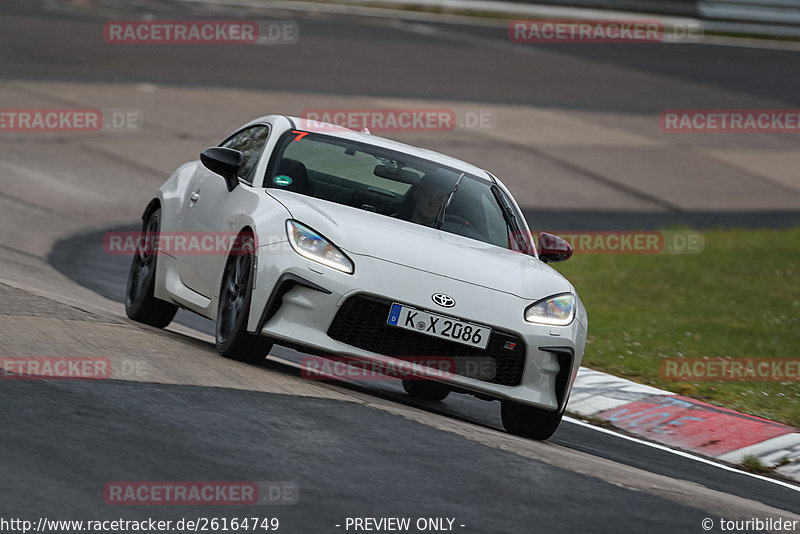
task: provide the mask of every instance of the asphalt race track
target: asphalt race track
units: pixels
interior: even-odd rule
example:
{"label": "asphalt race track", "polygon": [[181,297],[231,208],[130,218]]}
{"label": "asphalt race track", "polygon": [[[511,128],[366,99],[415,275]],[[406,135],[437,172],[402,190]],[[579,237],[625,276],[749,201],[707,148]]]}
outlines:
{"label": "asphalt race track", "polygon": [[[339,15],[289,9],[215,8],[178,1],[143,0],[125,4],[112,0],[67,2],[4,0],[0,7],[0,107],[85,107],[138,109],[146,125],[134,133],[0,135],[0,355],[108,354],[146,364],[154,377],[98,381],[0,381],[0,518],[125,519],[200,517],[278,517],[286,534],[341,532],[346,517],[454,517],[456,531],[480,533],[555,532],[700,532],[703,518],[799,517],[798,488],[711,465],[567,420],[546,444],[509,436],[501,430],[498,405],[455,393],[439,404],[411,401],[396,382],[313,382],[299,378],[299,353],[277,346],[265,364],[253,368],[217,356],[209,339],[212,323],[182,310],[167,332],[128,322],[120,305],[130,257],[106,254],[102,236],[110,230],[132,230],[147,200],[171,171],[244,121],[261,114],[318,107],[444,106],[491,112],[497,123],[491,131],[398,135],[402,139],[446,152],[473,154],[509,173],[541,164],[552,171],[552,180],[536,188],[522,178],[509,180],[529,218],[557,228],[653,228],[676,222],[699,226],[787,227],[800,220],[800,191],[790,175],[798,142],[784,137],[675,140],[658,132],[658,113],[669,108],[800,108],[798,51],[789,45],[776,48],[707,44],[513,47],[503,27]],[[292,46],[110,46],[101,39],[106,20],[143,18],[287,18],[299,22],[302,39]],[[102,491],[110,481],[290,481],[300,486],[300,502],[284,506],[109,506]],[[721,192],[657,188],[642,176],[680,176],[657,162],[682,162],[685,158],[705,176],[723,175],[730,185]],[[735,159],[742,149],[780,155],[762,172]],[[621,154],[630,155],[630,163],[616,167]]]}
{"label": "asphalt race track", "polygon": [[[779,508],[800,512],[796,494],[769,483],[725,471],[643,445],[604,434],[573,424],[563,423],[549,442],[663,475],[676,477],[705,485],[719,491],[726,491],[742,497],[761,496],[759,500]],[[115,227],[88,234],[76,235],[57,243],[49,258],[54,267],[73,280],[94,290],[108,298],[122,303],[125,289],[124,281],[129,267],[129,258],[125,256],[114,256],[104,253],[102,236],[108,231],[130,231],[136,227]],[[407,397],[397,379],[367,383],[354,381],[339,383],[356,391],[361,391],[397,402],[402,402],[473,423],[502,431],[498,404],[475,399],[470,396],[453,394],[442,402],[415,401]],[[175,321],[211,336],[214,336],[214,324],[209,320],[181,309]],[[278,346],[271,353],[278,358],[299,364],[303,355],[291,349]],[[97,276],[98,269],[104,276]],[[293,372],[290,368],[282,372]]]}
{"label": "asphalt race track", "polygon": [[[501,52],[514,47],[506,40],[506,28],[457,27],[434,24],[424,34],[417,26],[389,20],[312,15],[286,11],[265,11],[275,18],[301,21],[301,38],[297,46],[244,48],[229,45],[210,56],[204,48],[171,46],[161,47],[97,47],[94,29],[99,17],[144,12],[166,19],[175,14],[198,19],[212,12],[201,6],[189,10],[180,2],[156,1],[130,2],[128,10],[102,9],[102,6],[119,6],[121,2],[99,2],[95,17],[87,10],[77,11],[67,23],[63,11],[38,12],[36,17],[24,16],[32,10],[28,3],[12,0],[3,7],[4,16],[26,39],[14,43],[13,54],[4,54],[4,76],[18,78],[182,85],[229,86],[254,89],[402,97],[444,100],[448,99],[629,112],[658,112],[666,108],[719,107],[757,108],[781,101],[787,107],[800,106],[800,99],[792,77],[797,71],[796,52],[701,45],[638,47],[601,46],[577,47],[550,45],[526,51],[523,58]],[[221,12],[233,18],[243,18],[258,11],[232,7]]]}

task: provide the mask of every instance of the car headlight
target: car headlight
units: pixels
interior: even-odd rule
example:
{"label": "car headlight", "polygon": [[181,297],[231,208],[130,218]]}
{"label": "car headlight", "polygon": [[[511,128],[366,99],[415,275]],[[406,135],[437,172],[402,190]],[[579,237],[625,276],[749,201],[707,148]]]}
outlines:
{"label": "car headlight", "polygon": [[338,248],[322,236],[310,228],[296,221],[287,220],[286,225],[287,234],[292,248],[300,255],[327,266],[351,275],[354,271],[354,266],[351,260]]}
{"label": "car headlight", "polygon": [[559,326],[564,326],[570,324],[574,318],[575,314],[575,296],[571,294],[561,294],[541,300],[528,307],[525,311],[525,320],[529,322],[543,324]]}

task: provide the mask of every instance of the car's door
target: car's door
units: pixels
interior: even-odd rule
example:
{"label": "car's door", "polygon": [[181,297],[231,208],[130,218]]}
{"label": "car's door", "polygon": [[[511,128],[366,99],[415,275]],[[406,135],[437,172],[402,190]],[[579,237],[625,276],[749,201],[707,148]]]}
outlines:
{"label": "car's door", "polygon": [[226,243],[237,229],[234,224],[248,208],[256,205],[260,189],[252,186],[255,170],[269,135],[269,126],[265,124],[249,127],[236,133],[219,146],[239,150],[244,155],[239,174],[239,185],[229,192],[224,179],[200,165],[187,190],[187,206],[179,221],[179,231],[188,238],[197,237],[200,250],[193,249],[178,255],[178,272],[182,282],[191,289],[209,298],[217,290],[214,286],[218,278],[217,273],[223,268],[226,255]]}

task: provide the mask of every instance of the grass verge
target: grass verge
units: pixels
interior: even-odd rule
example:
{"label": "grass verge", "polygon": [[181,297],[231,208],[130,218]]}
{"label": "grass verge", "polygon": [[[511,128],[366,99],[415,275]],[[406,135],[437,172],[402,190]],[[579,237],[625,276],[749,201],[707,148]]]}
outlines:
{"label": "grass verge", "polygon": [[764,473],[769,472],[773,469],[763,464],[761,460],[757,457],[753,455],[746,455],[741,462],[741,466],[745,468],[746,470],[757,473]]}
{"label": "grass verge", "polygon": [[704,232],[705,247],[701,253],[680,255],[577,254],[566,263],[555,265],[575,286],[589,313],[589,336],[584,359],[585,366],[754,415],[800,427],[800,381],[692,381],[665,380],[660,373],[662,360],[668,358],[781,358],[791,362],[800,359],[800,228],[787,230],[740,230]]}

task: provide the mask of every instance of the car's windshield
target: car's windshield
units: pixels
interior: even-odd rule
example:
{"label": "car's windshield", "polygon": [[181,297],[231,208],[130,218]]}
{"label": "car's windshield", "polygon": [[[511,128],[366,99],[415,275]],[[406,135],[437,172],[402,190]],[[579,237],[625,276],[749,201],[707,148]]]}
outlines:
{"label": "car's windshield", "polygon": [[354,142],[330,136],[290,133],[280,141],[269,167],[265,186],[293,191],[317,198],[434,228],[505,248],[527,253],[533,250],[518,216],[490,180],[477,177],[424,159],[363,143]]}

